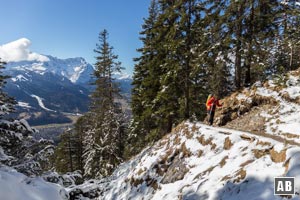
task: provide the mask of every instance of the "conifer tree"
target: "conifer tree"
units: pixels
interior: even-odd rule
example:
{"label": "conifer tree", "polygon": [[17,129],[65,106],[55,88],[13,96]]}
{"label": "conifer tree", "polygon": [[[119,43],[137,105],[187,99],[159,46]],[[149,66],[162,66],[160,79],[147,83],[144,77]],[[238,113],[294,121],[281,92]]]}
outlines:
{"label": "conifer tree", "polygon": [[[213,92],[221,97],[226,96],[230,92],[252,84],[258,80],[262,80],[272,73],[280,70],[282,64],[286,68],[292,69],[299,63],[299,59],[294,54],[300,50],[297,41],[300,35],[298,29],[294,28],[299,22],[299,16],[295,10],[295,1],[285,1],[289,3],[283,5],[281,1],[247,0],[235,1],[222,0],[218,1],[208,0],[177,0],[173,1],[163,0],[153,0],[149,10],[149,17],[143,25],[142,39],[144,47],[140,49],[141,55],[136,61],[133,85],[132,102],[133,116],[132,129],[137,131],[130,132],[139,137],[142,145],[157,140],[170,131],[173,126],[186,119],[190,119],[194,116],[201,117],[205,115],[205,101],[207,94]],[[285,5],[289,8],[282,9]]]}
{"label": "conifer tree", "polygon": [[74,131],[77,129],[70,129],[70,128],[60,135],[60,142],[55,151],[55,169],[59,172],[63,173],[72,172],[79,170],[82,172],[83,170],[83,161],[82,142],[79,137],[78,139],[77,133],[79,133]]}
{"label": "conifer tree", "polygon": [[137,153],[144,148],[149,141],[149,133],[156,125],[156,121],[153,117],[154,105],[154,101],[160,88],[159,77],[161,73],[160,65],[161,61],[157,49],[158,34],[155,30],[155,25],[159,13],[159,9],[157,0],[152,0],[149,9],[149,14],[148,18],[144,19],[143,29],[140,33],[140,39],[143,43],[143,47],[137,50],[142,55],[138,58],[134,59],[136,63],[134,68],[132,96],[131,105],[133,117],[130,127],[130,136],[128,141],[127,150],[128,155]]}
{"label": "conifer tree", "polygon": [[119,103],[116,102],[116,98],[120,98],[120,90],[116,83],[114,82],[113,73],[117,72],[121,72],[121,63],[117,61],[118,56],[114,55],[113,49],[108,42],[108,32],[104,29],[99,35],[99,43],[94,51],[97,52],[94,75],[96,88],[91,97],[91,103],[90,110],[87,116],[89,119],[90,128],[86,132],[83,138],[84,142],[84,150],[83,155],[85,159],[84,164],[85,176],[90,177],[98,177],[96,178],[104,177],[112,173],[113,169],[122,161],[123,142],[121,141],[125,140],[124,123],[124,117]]}

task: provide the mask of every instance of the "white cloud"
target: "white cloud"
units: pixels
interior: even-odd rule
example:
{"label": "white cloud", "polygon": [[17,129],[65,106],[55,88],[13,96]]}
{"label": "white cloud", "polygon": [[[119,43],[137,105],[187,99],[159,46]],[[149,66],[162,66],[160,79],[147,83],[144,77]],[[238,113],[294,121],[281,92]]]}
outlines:
{"label": "white cloud", "polygon": [[0,46],[0,58],[4,61],[8,62],[27,61],[32,61],[34,60],[43,62],[49,60],[47,57],[30,51],[29,48],[31,44],[31,41],[26,38],[21,38],[21,39],[5,44]]}

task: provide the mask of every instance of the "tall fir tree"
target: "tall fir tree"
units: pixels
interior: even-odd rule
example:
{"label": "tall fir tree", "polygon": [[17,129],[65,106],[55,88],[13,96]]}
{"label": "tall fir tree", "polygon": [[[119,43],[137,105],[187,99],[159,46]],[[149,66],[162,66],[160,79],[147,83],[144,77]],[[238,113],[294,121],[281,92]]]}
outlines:
{"label": "tall fir tree", "polygon": [[123,115],[120,103],[116,103],[116,99],[121,97],[118,85],[114,82],[113,73],[117,72],[121,72],[121,63],[117,61],[118,56],[113,53],[113,47],[110,46],[108,42],[108,32],[104,29],[99,35],[99,44],[96,45],[95,53],[97,53],[94,73],[95,83],[95,90],[91,95],[91,103],[90,110],[87,115],[91,120],[91,128],[83,135],[84,144],[83,148],[84,150],[83,155],[86,159],[84,161],[84,169],[86,177],[96,177],[98,178],[107,176],[112,173],[113,170],[122,160],[124,146],[123,145],[126,138],[124,128],[124,115]]}
{"label": "tall fir tree", "polygon": [[134,60],[136,63],[134,68],[132,96],[131,105],[133,116],[133,118],[130,124],[130,134],[127,147],[127,152],[128,156],[137,153],[144,148],[151,139],[149,134],[154,127],[156,127],[156,120],[153,116],[154,102],[155,97],[156,97],[160,87],[159,77],[161,73],[160,65],[161,61],[157,49],[157,45],[158,35],[155,31],[155,25],[160,11],[157,0],[152,0],[149,9],[149,14],[148,18],[144,19],[143,29],[140,33],[140,39],[143,43],[143,47],[137,50],[142,55]]}

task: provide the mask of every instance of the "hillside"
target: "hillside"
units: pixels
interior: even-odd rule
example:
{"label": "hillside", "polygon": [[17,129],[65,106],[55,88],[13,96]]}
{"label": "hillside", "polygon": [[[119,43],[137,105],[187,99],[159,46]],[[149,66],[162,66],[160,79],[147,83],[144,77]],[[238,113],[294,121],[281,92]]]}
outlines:
{"label": "hillside", "polygon": [[[184,122],[173,129],[171,133],[127,162],[119,166],[111,177],[106,179],[90,182],[71,188],[67,188],[71,195],[76,196],[94,197],[99,195],[98,199],[186,199],[190,200],[209,199],[264,199],[271,200],[284,198],[279,196],[274,196],[274,177],[287,176],[296,177],[296,195],[288,198],[295,199],[300,199],[300,136],[299,132],[300,108],[299,102],[300,96],[300,90],[299,71],[293,71],[286,76],[278,77],[263,84],[258,83],[251,87],[235,93],[222,100],[224,104],[223,108],[217,111],[215,121],[218,126],[208,126],[201,122]],[[89,196],[91,191],[93,195]]]}
{"label": "hillside", "polygon": [[[100,180],[89,180],[80,185],[71,184],[67,186],[60,183],[58,178],[51,181],[62,186],[55,188],[42,180],[34,183],[37,187],[31,187],[31,181],[26,184],[26,196],[32,190],[43,190],[42,185],[53,188],[52,195],[60,193],[59,198],[70,196],[70,199],[88,199],[137,200],[141,199],[188,200],[213,200],[218,199],[227,200],[231,199],[241,200],[245,199],[249,200],[260,199],[264,200],[289,199],[300,200],[300,172],[299,115],[299,104],[298,104],[300,84],[298,80],[298,70],[290,73],[279,81],[275,79],[262,84],[258,83],[251,87],[224,99],[224,107],[217,112],[216,124],[226,127],[209,126],[201,122],[194,122],[186,121],[173,128],[172,132],[128,161],[120,165],[111,176]],[[284,197],[280,196],[274,196],[274,178],[282,176],[295,177],[296,185],[296,195]],[[11,182],[23,189],[24,181],[28,178],[13,172]],[[12,176],[2,169],[0,180],[4,184],[6,176]],[[22,189],[17,189],[14,194],[18,195],[22,194]],[[13,193],[5,193],[10,197]],[[12,181],[22,179],[21,182]],[[48,194],[41,192],[41,196]]]}
{"label": "hillside", "polygon": [[224,104],[223,108],[218,110],[216,113],[215,121],[217,125],[228,127],[234,129],[253,132],[259,135],[269,136],[275,139],[283,141],[290,141],[300,143],[300,136],[299,132],[300,128],[300,69],[290,72],[286,75],[279,76],[262,84],[259,82],[255,84],[251,87],[235,93],[228,97],[222,100]]}
{"label": "hillside", "polygon": [[300,187],[300,162],[299,158],[300,154],[300,147],[292,145],[285,144],[268,138],[255,136],[250,133],[238,131],[222,128],[212,127],[199,123],[184,122],[175,128],[171,133],[155,144],[145,150],[133,159],[128,162],[123,164],[116,170],[112,176],[106,179],[92,183],[88,182],[80,186],[68,190],[88,195],[89,188],[96,189],[101,195],[99,199],[167,199],[173,200],[176,199],[254,199],[282,199],[273,195],[273,177],[288,175],[298,177],[297,187],[298,195],[292,199],[300,199],[299,193]]}

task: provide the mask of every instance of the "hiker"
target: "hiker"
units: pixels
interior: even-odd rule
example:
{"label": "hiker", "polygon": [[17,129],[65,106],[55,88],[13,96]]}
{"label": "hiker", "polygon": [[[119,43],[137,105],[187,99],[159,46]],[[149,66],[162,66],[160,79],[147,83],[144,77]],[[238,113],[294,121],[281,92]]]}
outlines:
{"label": "hiker", "polygon": [[220,104],[219,100],[216,95],[215,97],[212,93],[208,98],[206,104],[208,116],[209,116],[208,121],[211,126],[213,123],[214,116],[216,108],[216,106],[221,107],[222,107],[223,104]]}

